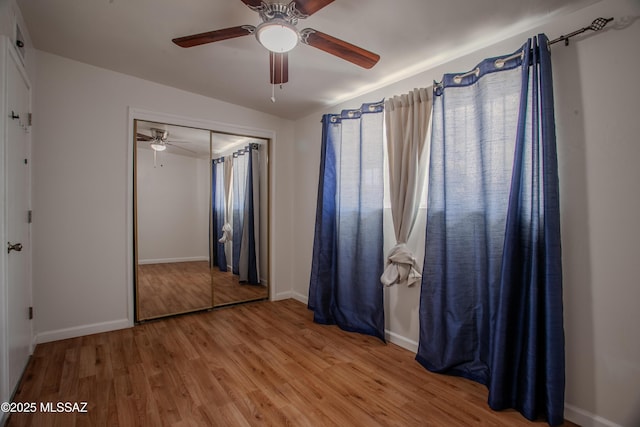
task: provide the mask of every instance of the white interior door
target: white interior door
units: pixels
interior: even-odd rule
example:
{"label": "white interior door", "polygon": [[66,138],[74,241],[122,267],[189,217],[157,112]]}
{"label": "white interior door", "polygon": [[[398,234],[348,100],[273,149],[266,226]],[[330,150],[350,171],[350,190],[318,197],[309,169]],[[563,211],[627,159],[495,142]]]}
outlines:
{"label": "white interior door", "polygon": [[30,266],[30,230],[28,215],[30,202],[28,113],[29,109],[30,86],[13,52],[8,52],[6,67],[6,93],[7,99],[6,110],[8,114],[5,153],[6,212],[7,262],[7,328],[9,393],[13,392],[26,366],[31,351],[32,333],[29,309],[31,305]]}

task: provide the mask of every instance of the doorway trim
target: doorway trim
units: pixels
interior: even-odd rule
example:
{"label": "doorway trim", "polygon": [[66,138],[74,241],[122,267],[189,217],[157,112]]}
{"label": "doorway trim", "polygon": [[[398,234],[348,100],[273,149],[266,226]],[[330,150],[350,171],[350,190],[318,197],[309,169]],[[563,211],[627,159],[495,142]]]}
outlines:
{"label": "doorway trim", "polygon": [[[0,211],[0,238],[3,244],[8,241],[9,216],[7,211],[8,201],[8,169],[6,164],[8,147],[10,106],[8,86],[9,82],[8,70],[12,61],[25,84],[27,92],[27,100],[26,111],[18,112],[18,115],[33,111],[33,87],[22,59],[17,51],[15,46],[9,37],[0,34],[0,116],[0,182],[0,197],[2,204]],[[9,263],[7,251],[0,258],[0,401],[10,401],[19,383],[11,384],[11,379],[9,346],[11,338],[10,324],[9,291],[10,285],[8,271]],[[23,242],[25,247],[21,256],[26,257],[27,270],[25,279],[28,295],[28,305],[33,308],[33,282],[32,269],[33,259],[31,222],[27,226],[27,235]],[[32,204],[32,167],[33,163],[32,146],[32,128],[29,123],[26,131],[26,155],[25,162],[29,162],[26,180],[26,203],[30,211]],[[35,347],[34,321],[29,318],[29,332],[28,353],[30,357]],[[0,426],[6,421],[6,413],[0,413]],[[26,362],[20,373],[22,376],[26,367]]]}

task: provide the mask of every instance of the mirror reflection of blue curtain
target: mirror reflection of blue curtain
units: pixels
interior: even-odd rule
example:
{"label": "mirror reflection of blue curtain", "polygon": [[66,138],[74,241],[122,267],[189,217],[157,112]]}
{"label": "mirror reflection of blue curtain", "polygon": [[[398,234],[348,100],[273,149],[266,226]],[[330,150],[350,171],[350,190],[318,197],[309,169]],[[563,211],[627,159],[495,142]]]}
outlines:
{"label": "mirror reflection of blue curtain", "polygon": [[436,88],[434,99],[425,258],[420,305],[420,338],[417,360],[429,370],[466,377],[488,386],[489,404],[495,410],[514,408],[531,420],[543,415],[551,426],[563,423],[564,393],[564,346],[558,181],[551,67],[546,36],[541,35],[525,44],[519,54],[484,60],[474,72],[461,75],[447,74]]}
{"label": "mirror reflection of blue curtain", "polygon": [[233,274],[239,275],[240,271],[240,257],[242,237],[242,232],[244,224],[245,212],[245,202],[246,182],[248,157],[244,155],[246,150],[241,150],[233,154],[233,211],[233,234],[232,257],[232,270]]}
{"label": "mirror reflection of blue curtain", "polygon": [[335,324],[344,330],[373,335],[385,341],[384,332],[383,289],[380,280],[384,265],[383,240],[383,102],[372,104],[364,104],[361,109],[344,111],[340,115],[323,115],[323,127],[319,187],[308,306],[314,313],[314,321],[324,324]]}
{"label": "mirror reflection of blue curtain", "polygon": [[220,243],[219,240],[222,236],[222,229],[225,222],[225,201],[224,178],[224,158],[212,160],[212,211],[213,241],[212,250],[213,248],[212,261],[213,265],[219,266],[220,271],[227,271],[227,262],[224,247],[224,243]]}
{"label": "mirror reflection of blue curtain", "polygon": [[252,144],[248,148],[244,155],[247,159],[246,176],[245,182],[246,188],[244,196],[244,218],[242,222],[242,227],[240,251],[239,266],[239,280],[241,283],[260,284],[258,255],[259,241],[259,217],[260,207],[259,166],[260,166],[258,145]]}

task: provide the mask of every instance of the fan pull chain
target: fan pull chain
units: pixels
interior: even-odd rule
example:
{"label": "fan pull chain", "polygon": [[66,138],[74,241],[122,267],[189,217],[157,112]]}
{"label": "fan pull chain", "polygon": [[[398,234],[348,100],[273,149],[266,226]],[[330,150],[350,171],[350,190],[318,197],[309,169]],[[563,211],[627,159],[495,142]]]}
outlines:
{"label": "fan pull chain", "polygon": [[280,78],[280,90],[284,89],[283,88],[283,77],[284,79],[283,73],[283,69],[284,59],[282,58],[280,62],[281,62],[280,73],[281,71]]}
{"label": "fan pull chain", "polygon": [[154,148],[153,152],[154,162],[154,168],[158,167],[157,166],[156,162],[157,156],[157,152]]}
{"label": "fan pull chain", "polygon": [[[272,85],[271,102],[274,103],[276,102],[275,93],[275,89],[277,77],[276,72],[276,52],[269,51],[272,70],[272,78],[273,82],[270,84]],[[280,65],[280,81],[279,86],[281,91],[283,88],[284,64],[284,60],[281,58]]]}
{"label": "fan pull chain", "polygon": [[271,102],[274,103],[276,102],[275,93],[275,53],[270,51],[271,60],[272,64],[272,74],[273,78],[272,87],[272,91]]}

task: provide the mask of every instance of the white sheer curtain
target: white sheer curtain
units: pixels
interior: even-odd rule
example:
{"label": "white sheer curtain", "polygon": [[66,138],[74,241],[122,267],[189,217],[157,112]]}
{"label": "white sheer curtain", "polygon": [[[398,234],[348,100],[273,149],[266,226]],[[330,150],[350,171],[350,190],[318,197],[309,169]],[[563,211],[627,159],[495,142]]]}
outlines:
{"label": "white sheer curtain", "polygon": [[226,208],[225,215],[225,222],[229,224],[232,220],[232,190],[233,168],[233,156],[231,155],[226,157],[225,156],[224,169],[224,179],[225,201]]}
{"label": "white sheer curtain", "polygon": [[396,284],[411,286],[421,280],[421,267],[406,244],[415,223],[419,208],[426,175],[428,152],[427,134],[431,111],[430,90],[423,88],[385,100],[385,116],[389,169],[389,180],[391,207],[396,243],[387,256],[386,266],[380,280],[386,287]]}
{"label": "white sheer curtain", "polygon": [[224,223],[222,229],[222,236],[219,240],[219,242],[224,244],[224,249],[227,263],[230,267],[233,256],[232,249],[233,233],[233,219],[232,190],[233,156],[229,155],[224,158],[223,184],[225,205],[224,216]]}

